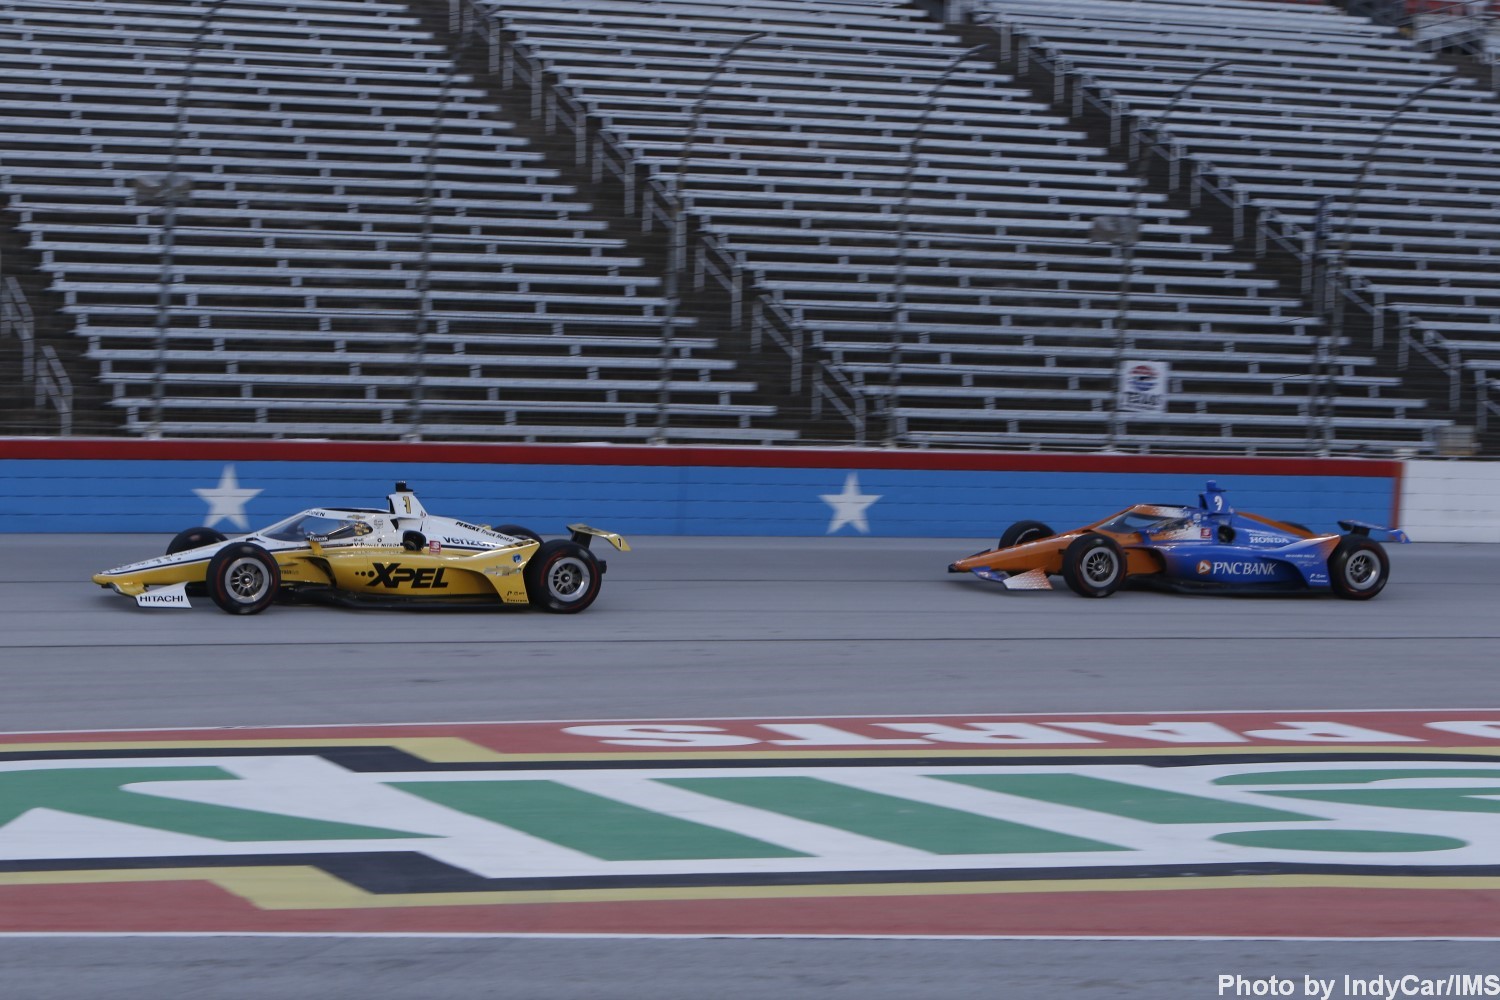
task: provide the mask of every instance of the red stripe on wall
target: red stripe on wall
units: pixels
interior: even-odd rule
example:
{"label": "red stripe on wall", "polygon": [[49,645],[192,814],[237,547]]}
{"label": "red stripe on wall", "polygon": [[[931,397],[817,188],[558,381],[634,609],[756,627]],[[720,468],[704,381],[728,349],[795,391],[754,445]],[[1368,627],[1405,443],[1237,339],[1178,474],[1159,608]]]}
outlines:
{"label": "red stripe on wall", "polygon": [[1405,468],[1404,463],[1394,462],[1395,469],[1394,474],[1395,480],[1392,491],[1392,505],[1390,517],[1388,524],[1393,527],[1401,525],[1401,501],[1404,490],[1404,476]]}

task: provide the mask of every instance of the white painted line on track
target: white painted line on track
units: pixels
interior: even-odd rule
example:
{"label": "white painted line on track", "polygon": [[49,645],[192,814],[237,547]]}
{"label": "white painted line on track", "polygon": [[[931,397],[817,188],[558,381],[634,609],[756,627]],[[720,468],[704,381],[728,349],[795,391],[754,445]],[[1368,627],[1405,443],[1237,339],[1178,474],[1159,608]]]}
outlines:
{"label": "white painted line on track", "polygon": [[900,940],[923,941],[984,941],[1189,942],[1240,942],[1263,941],[1336,943],[1449,942],[1488,942],[1500,940],[1500,936],[1356,937],[1280,936],[1252,935],[1234,936],[1040,935],[956,935],[880,934],[706,933],[702,934],[660,933],[454,932],[264,932],[240,931],[209,932],[168,931],[162,932],[0,932],[0,939],[229,938],[424,939],[452,940],[487,939],[614,940],[640,941],[745,939],[750,940]]}
{"label": "white painted line on track", "polygon": [[[345,722],[283,724],[267,723],[227,726],[167,726],[123,728],[16,730],[0,731],[1,736],[200,731],[229,732],[240,730],[287,729],[330,729],[347,728],[370,729],[417,727],[459,727],[642,722],[645,716],[614,717],[353,723]],[[1429,713],[1479,713],[1500,711],[1500,705],[1481,707],[1471,705],[1462,707],[1420,707],[1403,706],[1379,708],[1302,707],[1223,709],[1116,710],[1107,708],[1020,712],[948,713],[921,712],[909,714],[923,718],[974,718],[978,716],[1044,717],[1087,715],[1134,716],[1226,715],[1252,715],[1274,713],[1318,713],[1363,714],[1418,712]],[[842,719],[861,720],[906,717],[898,713],[864,713],[856,714],[776,715],[649,716],[651,722],[745,721],[826,720]]]}

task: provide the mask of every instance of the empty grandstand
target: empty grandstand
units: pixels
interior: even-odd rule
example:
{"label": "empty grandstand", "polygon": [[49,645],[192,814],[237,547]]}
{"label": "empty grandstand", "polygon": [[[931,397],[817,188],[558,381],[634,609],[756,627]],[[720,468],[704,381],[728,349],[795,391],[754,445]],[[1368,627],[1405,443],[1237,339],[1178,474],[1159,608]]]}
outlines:
{"label": "empty grandstand", "polygon": [[[1491,276],[1500,233],[1494,160],[1500,145],[1500,105],[1491,89],[1467,78],[1392,27],[1381,26],[1321,4],[1152,0],[1085,0],[1059,5],[1029,0],[982,0],[980,18],[996,27],[1007,47],[1023,47],[1056,69],[1056,78],[1075,104],[1097,106],[1122,130],[1161,150],[1196,198],[1217,199],[1234,213],[1236,229],[1262,244],[1280,245],[1304,259],[1309,291],[1320,265],[1349,290],[1341,300],[1366,310],[1374,350],[1394,342],[1398,373],[1409,377],[1420,364],[1436,367],[1446,383],[1435,395],[1450,413],[1472,425],[1465,382],[1500,367],[1500,302]],[[1231,63],[1203,80],[1165,123],[1160,112],[1184,81],[1220,59]]]}
{"label": "empty grandstand", "polygon": [[665,347],[659,280],[526,143],[402,4],[357,0],[187,2],[7,0],[0,12],[0,57],[12,82],[0,119],[0,175],[10,214],[82,348],[80,359],[127,433],[411,437],[415,417],[425,437],[534,439],[655,437],[664,389],[671,439],[780,440],[792,433],[759,426],[774,408],[747,401],[755,390],[688,320]]}
{"label": "empty grandstand", "polygon": [[[1303,448],[1313,408],[1324,406],[1336,450],[1422,446],[1435,423],[1360,351],[1324,341],[1337,355],[1318,369],[1319,320],[1292,291],[1255,276],[1183,208],[1168,206],[1108,152],[979,54],[964,60],[965,43],[911,6],[890,2],[703,2],[699,0],[586,0],[561,7],[541,1],[476,0],[476,8],[499,24],[502,73],[529,86],[547,119],[577,134],[576,148],[596,174],[621,178],[626,211],[664,220],[678,196],[698,238],[698,268],[725,284],[757,341],[776,340],[793,354],[794,375],[812,379],[831,400],[847,397],[857,426],[874,422],[890,441],[1048,447],[1113,441],[1144,448]],[[1121,435],[1108,434],[1120,351],[1173,364],[1169,412],[1131,418]],[[1122,304],[1120,250],[1089,241],[1096,215],[1139,215],[1141,230]],[[721,53],[749,32],[759,36],[721,67]]]}
{"label": "empty grandstand", "polygon": [[[1488,350],[1500,306],[1481,278],[1500,229],[1485,201],[1496,100],[1403,35],[1322,4],[1239,0],[976,0],[970,20],[945,26],[929,5],[864,0],[0,0],[0,54],[14,84],[0,119],[0,188],[7,197],[4,326],[17,331],[31,310],[27,392],[69,377],[81,400],[74,421],[129,434],[548,440],[842,441],[907,445],[1283,453],[1429,453],[1451,421],[1499,425],[1499,350]],[[1169,365],[1164,410],[1122,411],[1117,383],[1124,363]],[[1413,375],[1419,360],[1446,373],[1438,392]],[[1307,258],[1306,274],[1278,270],[1277,250]],[[1381,137],[1390,118],[1418,87],[1430,88]],[[1361,157],[1381,152],[1358,193]],[[1343,284],[1354,298],[1318,294]]]}

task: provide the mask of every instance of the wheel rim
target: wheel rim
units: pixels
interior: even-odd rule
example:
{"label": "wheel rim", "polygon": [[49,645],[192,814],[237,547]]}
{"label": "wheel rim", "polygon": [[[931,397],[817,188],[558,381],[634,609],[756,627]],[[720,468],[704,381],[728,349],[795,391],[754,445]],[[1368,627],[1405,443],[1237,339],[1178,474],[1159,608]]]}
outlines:
{"label": "wheel rim", "polygon": [[1345,562],[1344,579],[1348,586],[1355,591],[1367,591],[1379,585],[1382,576],[1380,561],[1370,551],[1357,551]]}
{"label": "wheel rim", "polygon": [[1016,544],[1023,544],[1043,538],[1046,535],[1039,529],[1032,528],[1024,531],[1017,537]]}
{"label": "wheel rim", "polygon": [[1082,573],[1086,581],[1094,587],[1108,586],[1118,574],[1119,564],[1114,552],[1102,546],[1087,553],[1082,562]]}
{"label": "wheel rim", "polygon": [[557,601],[564,603],[575,603],[587,593],[591,583],[592,574],[589,567],[582,559],[572,556],[567,556],[556,561],[547,570],[547,585],[550,596]]}
{"label": "wheel rim", "polygon": [[270,575],[265,567],[259,560],[249,557],[242,557],[232,561],[225,571],[226,588],[230,597],[237,603],[252,604],[263,598],[270,589]]}

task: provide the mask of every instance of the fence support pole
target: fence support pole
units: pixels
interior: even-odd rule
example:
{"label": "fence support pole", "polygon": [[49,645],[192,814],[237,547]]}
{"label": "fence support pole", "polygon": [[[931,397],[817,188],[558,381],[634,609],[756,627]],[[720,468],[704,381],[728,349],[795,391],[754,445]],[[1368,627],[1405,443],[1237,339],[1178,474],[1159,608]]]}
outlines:
{"label": "fence support pole", "polygon": [[[1136,248],[1139,238],[1139,213],[1141,198],[1147,181],[1152,143],[1143,143],[1139,159],[1135,185],[1132,190],[1126,213],[1118,223],[1100,224],[1109,216],[1102,216],[1095,219],[1096,237],[1113,243],[1120,248],[1121,270],[1112,359],[1112,383],[1108,398],[1110,402],[1110,417],[1105,451],[1116,451],[1123,432],[1124,414],[1119,405],[1119,382],[1128,340],[1128,317],[1130,305],[1130,286],[1133,275]],[[1159,139],[1169,118],[1198,82],[1207,76],[1236,62],[1236,60],[1220,60],[1203,67],[1179,87],[1154,123]]]}
{"label": "fence support pole", "polygon": [[[1332,447],[1331,410],[1327,392],[1329,347],[1341,344],[1343,339],[1348,288],[1347,260],[1352,244],[1354,226],[1369,174],[1382,147],[1401,116],[1417,99],[1434,88],[1453,83],[1452,77],[1442,77],[1431,81],[1406,95],[1390,113],[1368,148],[1348,197],[1339,245],[1331,263],[1320,268],[1325,286],[1319,305],[1326,310],[1319,325],[1310,389],[1312,403],[1309,424],[1309,447],[1318,457],[1328,457]],[[1325,255],[1326,249],[1320,240],[1314,254]]]}
{"label": "fence support pole", "polygon": [[169,337],[174,278],[175,230],[179,206],[191,195],[191,178],[179,174],[182,145],[187,126],[191,90],[200,54],[215,17],[228,0],[212,0],[202,15],[190,43],[180,85],[174,100],[176,114],[166,173],[162,175],[146,175],[134,179],[138,200],[159,204],[162,210],[161,265],[155,323],[155,359],[152,386],[151,416],[147,437],[160,438],[165,387],[167,342]]}
{"label": "fence support pole", "polygon": [[424,420],[427,358],[431,320],[431,251],[434,223],[434,200],[438,155],[441,132],[453,87],[459,71],[458,60],[463,44],[463,36],[459,38],[460,52],[454,53],[448,65],[440,87],[437,105],[429,130],[424,157],[424,173],[421,199],[421,221],[417,285],[417,310],[415,320],[412,366],[412,382],[408,427],[402,439],[409,441],[421,441]]}
{"label": "fence support pole", "polygon": [[962,63],[995,44],[987,42],[956,54],[924,93],[921,116],[905,148],[905,167],[898,211],[898,226],[890,337],[890,365],[885,392],[886,447],[897,447],[904,436],[896,416],[899,398],[906,331],[909,318],[906,302],[910,208],[919,158],[919,151],[940,90],[958,70]]}
{"label": "fence support pole", "polygon": [[661,329],[660,380],[655,426],[651,440],[655,444],[666,444],[669,427],[671,361],[675,353],[675,325],[680,306],[682,273],[686,265],[686,221],[683,210],[683,181],[698,134],[705,105],[719,79],[737,53],[746,45],[766,36],[768,32],[755,32],[740,37],[719,55],[690,109],[688,129],[668,194],[668,255],[664,284],[664,299]]}

